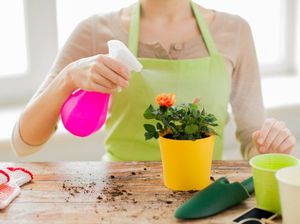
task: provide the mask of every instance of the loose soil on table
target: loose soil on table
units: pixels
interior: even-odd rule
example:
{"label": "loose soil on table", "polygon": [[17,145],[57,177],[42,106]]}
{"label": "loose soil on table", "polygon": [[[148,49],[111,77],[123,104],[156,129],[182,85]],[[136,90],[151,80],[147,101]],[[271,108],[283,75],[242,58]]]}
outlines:
{"label": "loose soil on table", "polygon": [[[180,204],[181,203],[192,196],[196,191],[190,191],[186,192],[178,191],[172,191],[168,194],[164,193],[156,193],[153,195],[151,195],[151,200],[147,201],[142,201],[138,199],[141,198],[140,192],[134,192],[127,189],[126,184],[126,180],[124,183],[124,178],[131,182],[131,178],[137,178],[145,172],[149,172],[146,166],[141,173],[141,171],[133,171],[129,172],[126,176],[119,177],[115,175],[109,175],[103,180],[87,182],[86,180],[80,180],[75,181],[67,180],[63,181],[63,183],[61,187],[61,191],[68,193],[64,200],[67,202],[72,202],[76,197],[85,198],[91,198],[95,203],[94,208],[95,208],[94,212],[98,214],[100,212],[98,209],[98,204],[105,203],[110,203],[114,209],[110,212],[121,211],[127,211],[127,206],[137,206],[144,209],[154,209],[150,206],[162,206],[169,207],[175,202]],[[155,220],[159,219],[159,216],[154,216],[151,218]],[[157,175],[157,178],[161,178],[161,175]],[[121,177],[123,181],[119,181]]]}

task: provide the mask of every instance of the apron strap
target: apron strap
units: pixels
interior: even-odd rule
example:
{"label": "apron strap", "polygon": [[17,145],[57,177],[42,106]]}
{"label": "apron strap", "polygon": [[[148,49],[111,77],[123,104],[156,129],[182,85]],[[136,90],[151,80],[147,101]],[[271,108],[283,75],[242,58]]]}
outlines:
{"label": "apron strap", "polygon": [[219,53],[216,47],[213,39],[205,21],[199,10],[198,6],[192,1],[191,2],[192,9],[199,27],[202,37],[207,49],[210,56],[214,55],[219,54]]}
{"label": "apron strap", "polygon": [[132,13],[130,23],[128,41],[128,45],[129,51],[130,49],[133,54],[133,55],[137,57],[138,55],[139,38],[140,20],[140,5],[138,2],[134,7]]}
{"label": "apron strap", "polygon": [[[134,7],[132,12],[129,30],[128,43],[128,47],[135,56],[138,56],[139,37],[140,23],[140,5],[138,2]],[[214,55],[219,54],[219,53],[214,43],[214,41],[207,26],[205,21],[200,12],[196,4],[192,1],[191,2],[191,6],[195,17],[199,28],[202,35],[203,40],[207,48],[208,52],[210,56]]]}

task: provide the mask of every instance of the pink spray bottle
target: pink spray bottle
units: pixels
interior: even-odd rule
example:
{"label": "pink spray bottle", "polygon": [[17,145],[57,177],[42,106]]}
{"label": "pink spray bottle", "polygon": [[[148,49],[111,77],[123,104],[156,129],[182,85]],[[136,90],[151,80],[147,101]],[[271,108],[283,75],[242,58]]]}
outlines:
{"label": "pink spray bottle", "polygon": [[[110,95],[105,93],[94,92],[90,92],[79,89],[74,91],[70,97],[66,101],[63,106],[61,110],[61,115],[62,121],[66,129],[71,133],[76,136],[85,137],[99,130],[103,125],[105,123],[108,110]],[[109,50],[109,57],[114,59],[127,66],[130,71],[134,71],[139,72],[142,70],[142,66],[139,62],[126,46],[121,42],[117,40],[111,40],[107,42]]]}

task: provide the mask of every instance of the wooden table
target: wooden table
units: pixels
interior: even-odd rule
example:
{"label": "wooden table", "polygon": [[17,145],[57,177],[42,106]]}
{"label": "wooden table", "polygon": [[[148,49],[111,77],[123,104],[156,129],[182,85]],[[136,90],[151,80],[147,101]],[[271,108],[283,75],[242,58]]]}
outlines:
{"label": "wooden table", "polygon": [[[183,223],[173,217],[174,210],[184,201],[192,196],[196,192],[174,192],[164,187],[162,180],[162,167],[160,162],[116,163],[94,162],[60,162],[58,163],[0,163],[0,169],[9,166],[20,166],[28,169],[33,172],[35,178],[33,182],[22,187],[21,195],[7,208],[0,212],[0,223],[72,223],[165,223]],[[241,181],[251,175],[248,163],[243,161],[218,161],[213,163],[213,169],[212,174],[216,179],[226,175],[230,181]],[[218,215],[205,219],[193,221],[193,223],[218,224],[228,223],[241,213],[255,206],[255,199],[251,198],[237,206]]]}

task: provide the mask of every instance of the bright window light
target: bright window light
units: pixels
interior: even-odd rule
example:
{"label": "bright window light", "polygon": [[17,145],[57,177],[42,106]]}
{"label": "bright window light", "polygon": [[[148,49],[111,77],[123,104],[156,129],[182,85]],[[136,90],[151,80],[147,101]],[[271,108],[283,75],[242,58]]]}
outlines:
{"label": "bright window light", "polygon": [[25,32],[24,15],[23,0],[0,0],[0,25],[1,29],[0,40],[0,77],[5,75],[14,74],[20,74],[25,72],[27,68],[27,64],[26,41]]}

